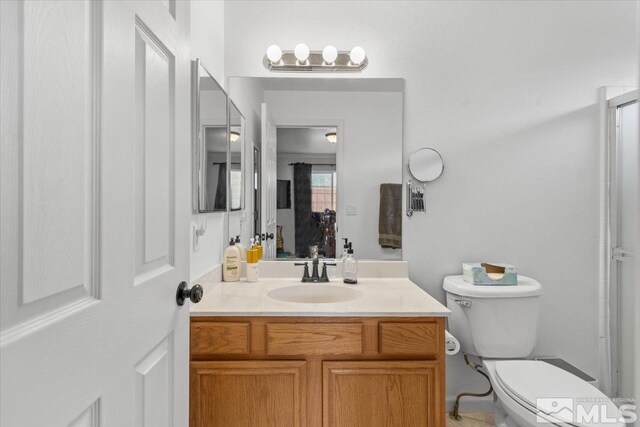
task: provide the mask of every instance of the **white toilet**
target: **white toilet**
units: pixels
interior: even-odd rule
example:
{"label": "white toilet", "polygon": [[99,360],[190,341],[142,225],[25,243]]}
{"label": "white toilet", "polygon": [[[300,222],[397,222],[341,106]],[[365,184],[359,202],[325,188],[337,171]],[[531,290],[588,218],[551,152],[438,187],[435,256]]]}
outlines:
{"label": "white toilet", "polygon": [[518,275],[518,286],[482,286],[469,284],[460,276],[449,276],[444,279],[443,287],[447,294],[447,306],[452,311],[449,321],[449,330],[460,342],[461,352],[480,357],[485,371],[489,376],[494,390],[494,413],[496,426],[534,426],[546,423],[584,427],[591,426],[623,426],[620,413],[616,405],[593,385],[566,371],[543,361],[525,360],[531,353],[537,340],[539,313],[539,298],[542,293],[542,287],[538,281]]}

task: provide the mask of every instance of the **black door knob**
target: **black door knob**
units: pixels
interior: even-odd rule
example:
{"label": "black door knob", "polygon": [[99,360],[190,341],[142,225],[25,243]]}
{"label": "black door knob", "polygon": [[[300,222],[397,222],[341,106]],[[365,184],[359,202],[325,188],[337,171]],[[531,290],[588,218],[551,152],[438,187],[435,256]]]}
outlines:
{"label": "black door knob", "polygon": [[202,299],[203,293],[203,289],[201,285],[197,284],[190,288],[189,288],[187,283],[183,281],[179,285],[177,289],[176,297],[176,301],[179,306],[183,306],[187,298],[191,300],[194,303],[198,303]]}
{"label": "black door knob", "polygon": [[274,234],[272,233],[268,233],[267,232],[266,237],[267,240],[272,239],[274,238]]}

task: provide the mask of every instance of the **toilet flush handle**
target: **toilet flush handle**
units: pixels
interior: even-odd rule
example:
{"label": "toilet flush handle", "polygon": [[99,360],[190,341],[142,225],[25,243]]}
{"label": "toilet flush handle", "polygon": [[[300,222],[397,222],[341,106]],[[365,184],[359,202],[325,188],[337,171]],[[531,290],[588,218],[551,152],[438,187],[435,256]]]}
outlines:
{"label": "toilet flush handle", "polygon": [[472,306],[472,302],[470,300],[458,299],[453,300],[458,304],[465,307],[470,307]]}

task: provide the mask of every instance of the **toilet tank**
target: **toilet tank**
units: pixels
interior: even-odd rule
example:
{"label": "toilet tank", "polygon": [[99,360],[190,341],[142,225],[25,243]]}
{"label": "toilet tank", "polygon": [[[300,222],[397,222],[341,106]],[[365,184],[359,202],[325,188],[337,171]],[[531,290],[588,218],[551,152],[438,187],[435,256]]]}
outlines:
{"label": "toilet tank", "polygon": [[536,280],[519,275],[517,286],[487,286],[475,285],[465,282],[462,276],[449,276],[444,279],[443,287],[446,292],[447,306],[451,311],[448,329],[460,342],[462,352],[487,358],[517,358],[530,356],[537,339],[539,316],[539,298],[542,293],[542,287]]}

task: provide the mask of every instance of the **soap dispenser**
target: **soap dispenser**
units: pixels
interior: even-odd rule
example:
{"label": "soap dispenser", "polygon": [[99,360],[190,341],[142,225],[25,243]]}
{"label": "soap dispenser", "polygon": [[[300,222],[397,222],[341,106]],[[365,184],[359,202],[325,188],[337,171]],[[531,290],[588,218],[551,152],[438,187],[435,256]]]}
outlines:
{"label": "soap dispenser", "polygon": [[256,234],[255,239],[255,247],[258,251],[258,259],[262,259],[263,255],[263,248],[261,244],[260,236]]}
{"label": "soap dispenser", "polygon": [[258,267],[259,255],[257,250],[252,243],[250,248],[246,249],[246,272],[247,282],[253,283],[258,281]]}
{"label": "soap dispenser", "polygon": [[344,258],[342,262],[343,272],[343,282],[349,284],[357,284],[358,264],[357,260],[354,255],[354,252],[352,248],[352,243],[348,244],[347,254]]}
{"label": "soap dispenser", "polygon": [[349,247],[348,239],[346,238],[342,238],[342,240],[344,240],[343,250],[341,256],[341,261],[342,261],[346,258]]}
{"label": "soap dispenser", "polygon": [[241,257],[240,252],[235,245],[235,240],[232,238],[229,243],[229,246],[225,249],[224,253],[223,266],[223,281],[228,282],[232,282],[239,281],[240,277]]}

